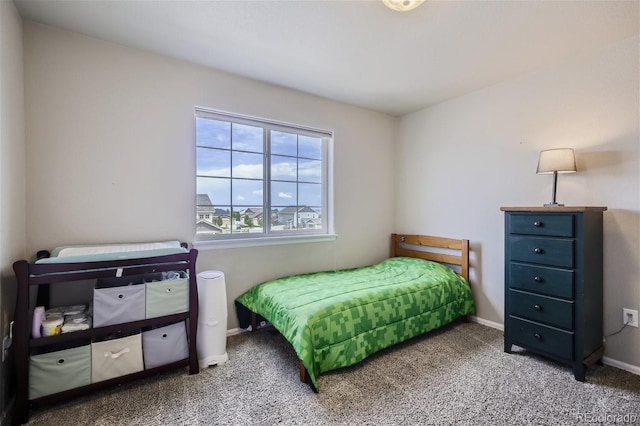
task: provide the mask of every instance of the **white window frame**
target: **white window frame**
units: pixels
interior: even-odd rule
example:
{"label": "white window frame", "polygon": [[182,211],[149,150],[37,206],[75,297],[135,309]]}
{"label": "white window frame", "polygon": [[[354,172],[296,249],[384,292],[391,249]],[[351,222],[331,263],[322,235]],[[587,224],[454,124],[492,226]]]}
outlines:
{"label": "white window frame", "polygon": [[[212,240],[197,240],[197,231],[194,235],[194,247],[201,249],[208,249],[257,246],[264,245],[298,243],[335,240],[336,236],[334,230],[333,197],[333,132],[304,126],[291,124],[268,119],[259,118],[200,107],[196,107],[194,118],[194,152],[198,155],[195,146],[199,148],[195,126],[196,118],[204,118],[259,127],[266,129],[264,141],[263,158],[263,180],[264,186],[263,207],[263,232],[257,233],[217,234],[220,236]],[[287,232],[282,230],[271,231],[271,200],[269,196],[271,184],[271,168],[270,130],[278,131],[313,137],[319,137],[323,139],[322,150],[322,207],[321,228],[314,227],[314,229],[301,228]]]}

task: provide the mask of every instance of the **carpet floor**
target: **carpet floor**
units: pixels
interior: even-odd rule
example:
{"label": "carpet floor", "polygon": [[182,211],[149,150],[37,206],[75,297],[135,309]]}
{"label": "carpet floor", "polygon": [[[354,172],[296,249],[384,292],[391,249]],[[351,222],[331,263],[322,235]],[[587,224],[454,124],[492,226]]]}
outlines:
{"label": "carpet floor", "polygon": [[31,409],[29,425],[117,425],[122,426],[153,425],[513,425],[640,424],[640,376],[609,366],[593,366],[588,369],[586,383],[576,382],[569,367],[523,351],[512,354],[503,353],[503,332],[479,324],[456,322],[435,331],[379,352],[354,366],[323,374],[319,378],[320,392],[316,394],[298,379],[298,360],[292,348],[275,330],[263,330],[229,337],[227,345],[229,362],[204,369],[197,375],[191,376],[180,370],[71,400],[61,405]]}

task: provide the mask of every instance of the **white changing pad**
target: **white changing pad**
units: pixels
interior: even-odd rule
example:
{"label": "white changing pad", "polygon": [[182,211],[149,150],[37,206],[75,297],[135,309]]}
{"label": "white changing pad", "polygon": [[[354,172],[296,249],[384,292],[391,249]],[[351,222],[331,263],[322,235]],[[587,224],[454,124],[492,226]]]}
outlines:
{"label": "white changing pad", "polygon": [[127,244],[78,245],[57,247],[53,249],[49,258],[40,259],[35,263],[65,263],[94,261],[115,260],[157,256],[187,252],[187,249],[181,246],[179,241],[165,241],[163,242],[133,243]]}

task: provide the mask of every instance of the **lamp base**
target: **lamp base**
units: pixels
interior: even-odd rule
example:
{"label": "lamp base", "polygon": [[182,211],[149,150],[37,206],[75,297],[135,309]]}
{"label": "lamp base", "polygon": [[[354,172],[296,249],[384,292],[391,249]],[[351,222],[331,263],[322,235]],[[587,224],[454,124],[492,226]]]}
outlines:
{"label": "lamp base", "polygon": [[563,204],[553,202],[551,203],[544,204],[545,207],[562,207],[565,205]]}

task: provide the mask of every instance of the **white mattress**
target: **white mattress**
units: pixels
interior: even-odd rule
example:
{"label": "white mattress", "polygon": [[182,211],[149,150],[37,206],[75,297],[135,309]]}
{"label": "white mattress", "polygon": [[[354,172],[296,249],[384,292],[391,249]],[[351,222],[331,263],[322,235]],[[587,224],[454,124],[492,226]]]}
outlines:
{"label": "white mattress", "polygon": [[118,244],[86,245],[65,246],[57,247],[53,249],[49,258],[40,259],[35,263],[66,263],[125,259],[156,256],[188,252],[181,246],[179,241],[165,241],[163,242],[157,242]]}

